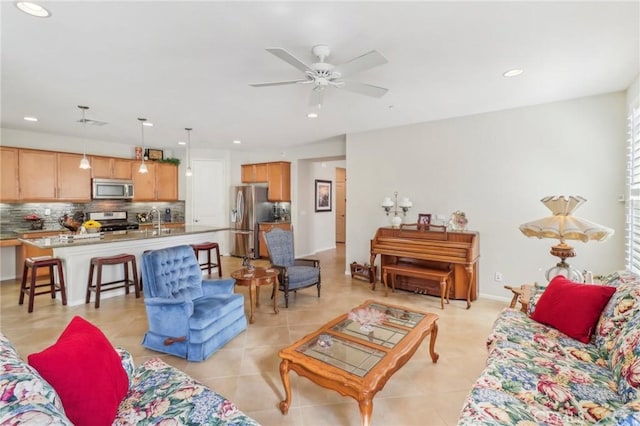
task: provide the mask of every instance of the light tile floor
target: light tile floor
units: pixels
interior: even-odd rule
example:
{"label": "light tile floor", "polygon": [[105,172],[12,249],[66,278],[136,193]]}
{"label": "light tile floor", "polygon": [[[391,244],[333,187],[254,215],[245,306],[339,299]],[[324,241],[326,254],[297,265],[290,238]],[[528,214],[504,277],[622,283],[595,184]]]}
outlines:
{"label": "light tile floor", "polygon": [[[482,369],[486,358],[484,343],[494,319],[506,303],[480,299],[474,302],[470,310],[465,310],[465,301],[453,301],[441,311],[438,298],[399,291],[386,298],[380,283],[373,292],[369,284],[345,274],[344,246],[340,245],[337,249],[317,253],[322,269],[322,296],[317,299],[315,287],[290,295],[289,309],[284,309],[284,297],[279,293],[280,314],[274,314],[269,298],[271,292],[263,289],[255,323],[205,362],[191,363],[179,358],[154,352],[143,348],[140,343],[147,326],[143,299],[137,299],[132,295],[103,299],[100,309],[94,309],[93,304],[71,307],[63,306],[46,295],[36,297],[34,312],[28,315],[26,305],[17,305],[19,284],[11,279],[0,284],[0,330],[10,338],[23,358],[52,344],[73,316],[80,315],[100,327],[114,345],[126,348],[133,354],[136,364],[155,356],[191,375],[233,401],[245,412],[264,425],[300,425],[307,426],[360,424],[358,405],[354,400],[318,386],[290,371],[292,390],[292,405],[287,416],[282,416],[277,405],[285,397],[279,371],[278,351],[314,330],[324,323],[368,299],[373,299],[437,313],[440,317],[436,349],[441,356],[437,364],[432,363],[429,356],[427,337],[412,359],[392,377],[374,399],[372,425],[455,425],[465,396]],[[223,275],[227,276],[241,265],[240,258],[223,257]],[[245,310],[249,314],[247,287],[236,287],[245,297]],[[254,261],[256,265],[267,264],[263,261]]]}

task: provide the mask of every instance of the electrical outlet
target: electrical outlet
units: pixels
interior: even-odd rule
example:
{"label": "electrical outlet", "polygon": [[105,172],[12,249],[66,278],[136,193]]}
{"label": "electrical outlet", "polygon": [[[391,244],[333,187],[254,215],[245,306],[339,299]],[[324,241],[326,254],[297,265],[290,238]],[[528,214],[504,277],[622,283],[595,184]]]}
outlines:
{"label": "electrical outlet", "polygon": [[503,280],[503,276],[502,273],[498,272],[495,272],[494,279],[495,281],[500,282]]}
{"label": "electrical outlet", "polygon": [[44,213],[45,216],[50,216],[51,212],[51,209],[49,208],[45,208]]}

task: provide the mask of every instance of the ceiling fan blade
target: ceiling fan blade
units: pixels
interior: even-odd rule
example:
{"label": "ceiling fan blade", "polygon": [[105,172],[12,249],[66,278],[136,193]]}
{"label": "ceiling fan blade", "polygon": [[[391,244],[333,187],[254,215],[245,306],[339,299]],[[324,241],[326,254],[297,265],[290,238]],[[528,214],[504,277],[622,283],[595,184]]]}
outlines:
{"label": "ceiling fan blade", "polygon": [[341,89],[365,95],[379,98],[383,96],[387,93],[388,89],[380,87],[358,82],[352,81],[346,81],[344,85],[340,87]]}
{"label": "ceiling fan blade", "polygon": [[307,79],[300,79],[298,80],[291,80],[275,82],[263,83],[250,84],[250,86],[255,87],[262,87],[275,86],[292,84],[301,83],[306,83],[310,81]]}
{"label": "ceiling fan blade", "polygon": [[341,75],[343,77],[358,73],[363,71],[388,62],[386,58],[376,50],[369,51],[371,52],[366,53],[336,67],[337,70]]}
{"label": "ceiling fan blade", "polygon": [[313,69],[303,62],[285,50],[281,48],[267,48],[266,50],[276,56],[298,69],[304,72],[309,71],[313,71]]}
{"label": "ceiling fan blade", "polygon": [[311,95],[309,101],[309,105],[313,107],[316,107],[321,108],[322,104],[323,104],[324,92],[325,92],[324,88],[320,89],[314,88],[311,93]]}

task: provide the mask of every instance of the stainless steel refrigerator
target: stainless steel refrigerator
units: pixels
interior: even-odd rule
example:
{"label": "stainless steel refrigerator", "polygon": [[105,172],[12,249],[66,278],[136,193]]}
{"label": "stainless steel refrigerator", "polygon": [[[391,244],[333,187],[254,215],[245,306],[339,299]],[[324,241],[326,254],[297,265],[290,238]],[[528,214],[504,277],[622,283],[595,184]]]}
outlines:
{"label": "stainless steel refrigerator", "polygon": [[258,223],[271,221],[273,213],[273,203],[267,200],[267,187],[263,186],[245,185],[232,187],[231,194],[231,255],[235,256],[255,258],[259,256],[258,249],[259,245],[258,240]]}

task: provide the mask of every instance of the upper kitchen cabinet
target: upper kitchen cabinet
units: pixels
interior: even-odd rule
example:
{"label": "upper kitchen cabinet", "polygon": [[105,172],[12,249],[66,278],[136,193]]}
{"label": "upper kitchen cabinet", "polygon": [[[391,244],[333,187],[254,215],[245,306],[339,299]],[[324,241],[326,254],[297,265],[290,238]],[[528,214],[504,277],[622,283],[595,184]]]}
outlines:
{"label": "upper kitchen cabinet", "polygon": [[241,179],[243,183],[266,183],[268,180],[268,172],[267,163],[258,163],[256,164],[246,164],[241,166]]}
{"label": "upper kitchen cabinet", "polygon": [[91,197],[91,188],[90,184],[91,174],[90,170],[85,170],[78,168],[83,155],[24,149],[18,149],[18,164],[19,200],[24,201],[89,201]]}
{"label": "upper kitchen cabinet", "polygon": [[267,163],[268,177],[268,200],[274,202],[287,202],[291,201],[290,184],[290,162],[273,162],[271,163]]}
{"label": "upper kitchen cabinet", "polygon": [[19,200],[18,183],[18,149],[14,148],[0,147],[0,202],[13,202]]}
{"label": "upper kitchen cabinet", "polygon": [[138,170],[140,162],[132,162],[131,168],[134,185],[134,201],[178,201],[178,167],[172,164],[159,163],[155,163],[151,161],[146,162],[148,173],[139,173]]}
{"label": "upper kitchen cabinet", "polygon": [[117,158],[93,156],[91,157],[92,173],[92,177],[97,178],[122,179],[132,179],[132,160]]}
{"label": "upper kitchen cabinet", "polygon": [[56,200],[57,192],[57,156],[55,152],[19,149],[19,178],[20,200],[36,201],[45,200],[45,201]]}
{"label": "upper kitchen cabinet", "polygon": [[80,161],[84,156],[76,154],[58,153],[57,156],[57,200],[64,200],[91,201],[91,170],[79,168]]}
{"label": "upper kitchen cabinet", "polygon": [[274,202],[282,202],[291,200],[290,191],[290,162],[271,162],[265,163],[247,164],[241,165],[241,179],[243,183],[267,183],[268,187],[268,200]]}

